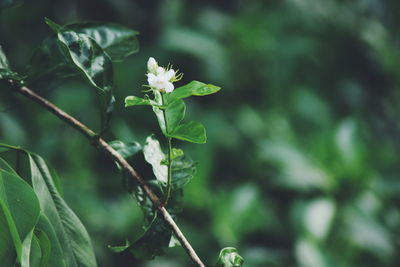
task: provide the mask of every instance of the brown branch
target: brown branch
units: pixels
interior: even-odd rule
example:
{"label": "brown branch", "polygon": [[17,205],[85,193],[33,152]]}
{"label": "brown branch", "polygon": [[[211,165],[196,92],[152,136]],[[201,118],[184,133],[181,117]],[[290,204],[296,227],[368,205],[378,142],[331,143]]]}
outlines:
{"label": "brown branch", "polygon": [[139,183],[139,184],[157,208],[165,221],[170,227],[174,234],[195,264],[201,267],[205,267],[204,263],[202,262],[169,213],[162,204],[162,202],[158,196],[148,187],[145,181],[129,163],[115,150],[104,140],[98,136],[95,132],[79,121],[47,100],[26,87],[19,87],[11,81],[13,91],[17,92],[31,99],[39,104],[71,126],[80,132],[89,139],[91,140],[92,144],[100,148],[113,158],[114,160],[118,162],[120,166],[127,171],[132,178]]}

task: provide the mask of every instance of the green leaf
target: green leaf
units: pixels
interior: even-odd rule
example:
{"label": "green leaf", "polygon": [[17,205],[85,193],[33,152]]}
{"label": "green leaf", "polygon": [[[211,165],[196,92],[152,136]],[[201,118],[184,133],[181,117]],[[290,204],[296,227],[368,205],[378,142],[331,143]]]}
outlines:
{"label": "green leaf", "polygon": [[96,42],[87,35],[68,30],[68,31],[58,32],[58,39],[64,46],[74,64],[84,75],[92,85],[102,91],[110,91],[113,86],[113,69],[111,59]]}
{"label": "green leaf", "polygon": [[185,115],[185,112],[186,108],[184,102],[180,99],[175,99],[177,100],[170,102],[165,110],[166,126],[166,131],[167,135],[173,133],[183,119]]}
{"label": "green leaf", "polygon": [[236,248],[231,247],[227,247],[227,248],[222,249],[219,255],[217,263],[216,263],[215,267],[242,267],[244,262],[243,258],[239,255]]}
{"label": "green leaf", "polygon": [[60,31],[62,28],[62,26],[56,23],[50,19],[46,17],[45,19],[45,23],[56,33],[60,32]]}
{"label": "green leaf", "polygon": [[8,60],[1,46],[0,47],[0,80],[3,79],[9,79],[18,80],[22,80],[22,78],[16,73],[11,70],[9,64]]}
{"label": "green leaf", "polygon": [[138,32],[132,30],[126,27],[116,24],[111,23],[93,22],[83,22],[66,25],[64,28],[66,29],[85,34],[95,41],[110,57],[112,61],[122,61],[128,56],[139,51],[139,46],[137,38]]}
{"label": "green leaf", "polygon": [[183,156],[184,154],[183,150],[181,149],[172,148],[171,155],[171,160],[175,160],[173,159]]}
{"label": "green leaf", "polygon": [[44,258],[41,260],[48,262],[48,265],[43,266],[62,267],[67,267],[66,263],[67,255],[68,251],[63,251],[60,242],[62,242],[61,237],[57,236],[53,226],[45,215],[41,214],[41,215],[35,229],[35,234],[39,231],[47,237],[49,243],[47,245],[46,242],[45,237],[38,236],[39,241],[41,247],[43,251],[43,254],[46,258],[48,254],[48,259]]}
{"label": "green leaf", "polygon": [[48,167],[44,160],[40,157],[32,153],[28,155],[31,177],[32,186],[37,194],[43,214],[45,215],[50,222],[53,228],[62,249],[67,266],[84,266],[88,267],[97,266],[93,250],[88,233],[78,218],[66,204],[57,191]]}
{"label": "green leaf", "polygon": [[109,142],[109,145],[119,153],[123,158],[127,159],[133,156],[143,149],[142,148],[140,144],[136,142],[125,143],[121,141],[117,140]]}
{"label": "green leaf", "polygon": [[1,46],[0,47],[0,69],[8,70],[10,69],[8,60]]}
{"label": "green leaf", "polygon": [[180,125],[175,129],[173,133],[169,135],[171,137],[182,140],[194,143],[200,143],[198,144],[206,143],[207,138],[206,136],[206,132],[204,127],[201,123],[193,121],[189,121]]}
{"label": "green leaf", "polygon": [[165,254],[168,249],[172,234],[171,230],[166,226],[164,221],[156,214],[156,215],[151,223],[147,228],[145,232],[142,237],[141,237],[130,246],[130,251],[136,258],[149,260],[153,259],[157,256]]}
{"label": "green leaf", "polygon": [[61,50],[59,43],[55,36],[52,36],[45,39],[38,48],[36,48],[34,52],[27,65],[25,72],[27,76],[27,82],[30,83],[44,77],[47,79],[50,74],[58,78],[68,77],[78,75],[80,74],[70,58]]}
{"label": "green leaf", "polygon": [[168,170],[167,166],[161,164],[162,160],[165,159],[165,154],[162,152],[159,141],[154,138],[152,137],[154,136],[150,136],[146,138],[146,143],[143,148],[143,150],[144,156],[146,161],[152,165],[153,172],[158,181],[165,185],[167,182],[167,178]]}
{"label": "green leaf", "polygon": [[176,190],[181,188],[191,181],[193,178],[196,172],[196,167],[197,163],[187,156],[180,156],[176,158],[172,161],[171,169],[172,167],[172,190]]}
{"label": "green leaf", "polygon": [[41,259],[43,255],[42,256],[42,251],[40,246],[39,241],[36,236],[33,236],[31,244],[31,253],[29,259],[29,265],[25,266],[28,267],[41,267]]}
{"label": "green leaf", "polygon": [[119,253],[124,251],[129,248],[131,244],[130,244],[129,240],[126,240],[125,245],[119,246],[113,246],[109,245],[107,246],[109,250],[115,253]]}
{"label": "green leaf", "polygon": [[[0,146],[4,147],[9,150],[3,150],[2,155],[4,159],[7,159],[11,166],[30,183],[39,201],[41,212],[40,217],[35,229],[43,231],[47,236],[51,244],[51,252],[48,260],[49,266],[60,267],[93,267],[97,266],[92,246],[87,231],[77,217],[64,201],[57,190],[52,173],[43,159],[37,155],[28,152],[19,148],[0,144]],[[17,154],[13,156],[12,152]]]}
{"label": "green leaf", "polygon": [[168,99],[167,103],[168,102],[172,101],[175,99],[180,99],[188,97],[193,95],[196,96],[202,96],[212,94],[218,92],[221,88],[217,86],[211,84],[207,84],[197,81],[193,81],[181,87],[177,88],[172,92],[166,95]]}
{"label": "green leaf", "polygon": [[22,5],[24,1],[22,0],[0,0],[0,9],[10,8],[12,7],[16,7]]}
{"label": "green leaf", "polygon": [[135,106],[140,105],[152,105],[150,99],[147,99],[134,96],[129,96],[125,98],[125,107]]}
{"label": "green leaf", "polygon": [[31,187],[23,180],[14,174],[1,169],[0,172],[0,234],[1,238],[0,247],[0,262],[6,266],[12,266],[15,260],[16,254],[19,262],[21,262],[22,256],[22,242],[33,228],[38,220],[39,214],[40,212],[39,201]]}

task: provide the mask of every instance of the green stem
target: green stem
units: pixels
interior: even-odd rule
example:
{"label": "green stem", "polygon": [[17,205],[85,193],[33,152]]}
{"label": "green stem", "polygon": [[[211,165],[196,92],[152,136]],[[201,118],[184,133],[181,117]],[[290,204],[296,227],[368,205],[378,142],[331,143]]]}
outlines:
{"label": "green stem", "polygon": [[172,155],[171,157],[172,151],[172,138],[167,138],[168,144],[168,175],[167,184],[166,195],[164,203],[164,205],[166,205],[170,197],[171,192],[172,180]]}
{"label": "green stem", "polygon": [[[172,171],[171,167],[172,163],[172,155],[171,157],[172,151],[172,138],[167,136],[166,137],[168,146],[167,154],[168,152],[167,159],[167,169],[168,167],[167,174],[167,185],[165,198],[163,202],[163,206],[166,206],[171,194],[172,175]],[[166,115],[166,109],[162,109],[165,125],[165,132],[168,133],[168,127]],[[164,96],[163,94],[161,98],[162,99],[162,103],[163,107],[165,105]]]}

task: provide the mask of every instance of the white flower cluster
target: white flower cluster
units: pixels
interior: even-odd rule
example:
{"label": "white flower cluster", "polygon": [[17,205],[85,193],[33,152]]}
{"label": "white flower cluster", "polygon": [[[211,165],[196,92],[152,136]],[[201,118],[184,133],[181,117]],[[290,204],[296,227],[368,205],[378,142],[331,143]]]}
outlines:
{"label": "white flower cluster", "polygon": [[152,57],[150,57],[147,63],[147,67],[148,71],[147,76],[147,80],[150,87],[159,91],[169,93],[173,91],[174,87],[173,82],[178,81],[183,75],[177,75],[177,72],[170,68],[159,67],[157,61]]}

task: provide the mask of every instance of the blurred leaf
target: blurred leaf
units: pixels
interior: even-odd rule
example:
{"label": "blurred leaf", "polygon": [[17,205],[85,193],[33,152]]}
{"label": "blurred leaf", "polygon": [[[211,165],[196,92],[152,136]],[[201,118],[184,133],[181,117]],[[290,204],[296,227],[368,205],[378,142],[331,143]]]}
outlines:
{"label": "blurred leaf", "polygon": [[152,165],[153,171],[154,174],[158,181],[165,185],[167,182],[167,177],[168,167],[162,164],[161,163],[164,158],[165,160],[165,154],[162,152],[159,141],[154,138],[152,137],[154,136],[150,136],[146,138],[146,143],[143,148],[143,150],[144,156],[146,161]]}
{"label": "blurred leaf", "polygon": [[0,235],[2,240],[0,243],[0,262],[6,266],[12,266],[15,260],[16,255],[19,263],[21,262],[22,254],[22,242],[36,224],[39,216],[40,210],[39,201],[31,187],[27,183],[17,176],[2,169],[0,171],[0,226]]}
{"label": "blurred leaf", "polygon": [[295,249],[296,257],[298,262],[300,266],[307,267],[327,267],[329,266],[327,258],[316,242],[315,242],[310,239],[301,239],[297,241]]}
{"label": "blurred leaf", "polygon": [[63,28],[71,30],[76,32],[85,34],[95,41],[110,57],[114,61],[121,61],[130,55],[139,51],[139,44],[137,38],[138,32],[132,30],[126,27],[116,24],[111,23],[95,22],[83,22],[79,23],[69,24]]}
{"label": "blurred leaf", "polygon": [[183,156],[184,154],[183,150],[181,149],[172,148],[171,153],[171,160],[175,160],[173,159]]}
{"label": "blurred leaf", "polygon": [[107,246],[109,250],[110,249],[113,252],[118,253],[122,252],[129,248],[131,244],[130,244],[129,240],[126,240],[126,241],[125,245],[119,246],[113,246],[109,245]]}
{"label": "blurred leaf", "polygon": [[206,136],[206,132],[204,127],[201,123],[193,121],[189,121],[189,122],[184,123],[175,128],[174,132],[173,132],[168,136],[178,139],[194,143],[200,143],[198,144],[206,143],[207,138]]}
{"label": "blurred leaf", "polygon": [[179,99],[178,99],[169,103],[165,110],[166,126],[166,131],[168,135],[173,133],[176,130],[180,123],[183,119],[185,115],[185,111],[186,109],[185,105],[183,101]]}
{"label": "blurred leaf", "polygon": [[62,28],[62,26],[56,23],[50,19],[46,17],[45,20],[44,18],[46,24],[56,33],[58,33]]}
{"label": "blurred leaf", "polygon": [[112,63],[109,57],[97,43],[87,35],[69,30],[57,33],[58,39],[64,46],[75,65],[85,76],[93,86],[104,92],[112,90],[113,84],[113,70]]}
{"label": "blurred leaf", "polygon": [[113,141],[109,142],[109,145],[119,153],[123,158],[127,159],[138,153],[142,148],[140,144],[136,142],[126,143],[123,142],[118,140]]}
{"label": "blurred leaf", "polygon": [[171,167],[172,175],[172,186],[173,190],[176,190],[181,188],[191,181],[190,180],[194,178],[194,176],[196,172],[196,167],[197,163],[187,156],[180,156],[173,159]]}
{"label": "blurred leaf", "polygon": [[168,249],[172,234],[171,230],[166,226],[164,221],[156,214],[156,215],[151,223],[147,228],[143,236],[133,243],[130,249],[131,252],[136,258],[149,260],[153,259],[157,256],[165,254]]}
{"label": "blurred leaf", "polygon": [[221,88],[217,86],[211,84],[207,84],[197,81],[193,81],[181,87],[176,88],[174,91],[165,95],[167,99],[167,103],[172,101],[175,99],[180,99],[188,97],[193,95],[196,96],[203,96],[211,94],[218,92]]}
{"label": "blurred leaf", "polygon": [[244,262],[243,258],[240,256],[236,248],[230,247],[226,247],[221,250],[216,264],[215,267],[242,267]]}
{"label": "blurred leaf", "polygon": [[15,7],[19,6],[23,4],[24,0],[0,0],[0,9],[11,8],[11,7]]}
{"label": "blurred leaf", "polygon": [[139,105],[151,105],[151,103],[150,99],[147,99],[134,96],[129,96],[125,98],[125,107],[127,107]]}

